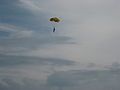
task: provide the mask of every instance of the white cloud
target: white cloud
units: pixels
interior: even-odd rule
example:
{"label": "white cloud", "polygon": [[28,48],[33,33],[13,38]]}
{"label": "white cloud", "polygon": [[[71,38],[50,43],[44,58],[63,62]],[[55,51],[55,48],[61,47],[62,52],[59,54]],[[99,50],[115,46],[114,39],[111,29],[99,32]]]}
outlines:
{"label": "white cloud", "polygon": [[[77,61],[84,62],[95,62],[99,63],[106,64],[110,63],[114,61],[118,61],[120,57],[119,56],[119,51],[120,53],[119,46],[120,45],[119,38],[119,33],[120,33],[119,29],[120,29],[119,25],[120,21],[119,19],[120,11],[119,13],[120,6],[118,5],[119,1],[117,0],[58,0],[53,0],[49,1],[45,0],[19,0],[25,8],[30,9],[34,14],[38,14],[41,9],[48,15],[48,17],[52,15],[52,16],[57,15],[58,17],[62,17],[62,21],[59,28],[58,29],[56,36],[60,34],[65,36],[71,37],[77,43],[74,45],[70,45],[66,44],[62,45],[54,46],[54,43],[53,46],[47,46],[50,48],[46,48],[46,47],[41,49],[39,46],[34,49],[33,49],[26,54],[40,56],[59,57],[66,58]],[[31,37],[33,33],[32,31],[22,30],[24,31],[15,31],[11,36],[11,37],[16,38],[22,38]],[[47,38],[49,38],[48,34],[47,33]],[[52,37],[50,42],[53,41]],[[44,37],[41,41],[44,41]],[[53,42],[56,42],[60,40],[57,40]],[[10,28],[6,27],[4,27],[8,29]],[[15,28],[11,28],[10,30],[11,30]],[[52,33],[50,37],[53,36]],[[45,42],[49,42],[47,41],[45,41]]]}
{"label": "white cloud", "polygon": [[10,24],[6,24],[0,23],[0,31],[4,31],[11,32],[9,31],[13,32],[17,31],[17,30],[16,26]]}
{"label": "white cloud", "polygon": [[34,3],[38,1],[28,0],[19,0],[20,4],[21,2],[20,6],[32,11],[38,11],[36,12],[40,11],[44,11],[43,10],[40,6],[39,4],[39,6]]}
{"label": "white cloud", "polygon": [[9,39],[12,38],[23,38],[32,37],[33,35],[33,31],[32,30],[28,30],[24,28],[19,27],[14,25],[8,24],[0,24],[0,30],[6,32],[7,32],[11,35],[9,35]]}
{"label": "white cloud", "polygon": [[13,33],[15,34],[11,34],[11,37],[14,38],[27,38],[32,37],[33,33],[33,31],[19,31],[17,32]]}

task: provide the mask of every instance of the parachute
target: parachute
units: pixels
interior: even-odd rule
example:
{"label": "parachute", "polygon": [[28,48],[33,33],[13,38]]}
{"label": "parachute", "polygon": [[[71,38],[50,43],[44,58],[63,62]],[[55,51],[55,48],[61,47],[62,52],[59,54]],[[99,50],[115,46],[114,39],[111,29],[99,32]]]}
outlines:
{"label": "parachute", "polygon": [[52,22],[53,26],[53,32],[55,32],[56,28],[55,30],[55,25],[60,22],[60,19],[56,17],[53,17],[52,19],[51,17],[49,21]]}

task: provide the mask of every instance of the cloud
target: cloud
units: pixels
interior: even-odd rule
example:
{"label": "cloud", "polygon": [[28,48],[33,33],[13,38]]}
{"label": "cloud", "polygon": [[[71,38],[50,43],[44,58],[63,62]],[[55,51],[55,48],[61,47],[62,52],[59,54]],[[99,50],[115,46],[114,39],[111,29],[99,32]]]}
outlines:
{"label": "cloud", "polygon": [[[54,48],[54,47],[50,49],[51,51],[61,57],[71,59],[82,62],[93,62],[103,64],[107,64],[112,62],[115,60],[119,61],[119,57],[118,53],[120,52],[119,47],[120,42],[119,41],[119,24],[117,23],[120,23],[119,16],[120,12],[119,11],[120,8],[118,4],[120,2],[117,0],[73,0],[75,1],[64,0],[58,1],[54,0],[50,1],[42,0],[35,0],[37,1],[28,0],[28,2],[30,2],[37,7],[41,7],[44,11],[44,15],[46,12],[46,17],[53,16],[57,16],[62,18],[63,19],[61,23],[60,28],[61,29],[59,34],[73,38],[74,42],[76,42],[77,43],[73,46],[71,45],[67,46],[58,45],[58,46]],[[38,55],[40,51],[44,51],[42,50],[37,49],[36,51]],[[53,54],[52,55],[50,51],[49,56],[54,56],[54,54]],[[36,10],[32,10],[34,13],[34,15],[37,9]],[[35,50],[32,51],[35,52]],[[63,52],[64,50],[64,54]]]}
{"label": "cloud", "polygon": [[[2,0],[1,2],[1,6],[0,13],[2,13],[0,16],[0,36],[0,53],[9,54],[17,54],[21,53],[30,52],[34,51],[34,49],[39,49],[42,47],[49,47],[58,44],[62,44],[71,43],[69,42],[72,38],[66,36],[58,35],[57,33],[53,35],[52,32],[52,28],[49,22],[48,21],[48,14],[44,13],[40,11],[39,13],[33,11],[37,9],[36,7],[37,7],[34,1],[29,0],[25,1],[21,0],[17,0],[12,2],[10,2],[6,0]],[[28,10],[31,9],[33,10]],[[4,8],[4,12],[3,10]]]}
{"label": "cloud", "polygon": [[51,72],[51,70],[47,66],[47,69],[42,67],[36,67],[36,65],[31,66],[25,65],[27,66],[17,67],[15,69],[15,67],[7,69],[3,68],[0,69],[0,89],[5,90],[14,90],[18,89],[18,90],[22,88],[22,90],[33,90],[33,88],[37,90],[41,89],[48,90],[49,90],[49,88],[57,90],[60,89],[66,90],[67,89],[71,90],[73,89],[78,90],[82,89],[83,90],[103,90],[108,90],[112,88],[112,89],[117,90],[120,88],[119,85],[120,82],[119,77],[120,76],[119,73],[120,71],[118,70],[77,70],[59,71],[50,73],[50,74],[46,72]]}
{"label": "cloud", "polygon": [[1,56],[0,61],[1,61],[0,66],[1,67],[14,66],[15,65],[16,66],[20,65],[24,64],[22,65],[31,64],[36,64],[44,66],[45,65],[52,65],[61,66],[70,65],[74,65],[75,63],[76,62],[72,61],[56,58],[43,58],[39,57],[27,56],[21,56],[7,55],[2,55],[1,53],[0,58]]}
{"label": "cloud", "polygon": [[32,11],[43,11],[42,8],[38,7],[40,6],[35,5],[34,1],[30,0],[25,0],[27,1],[23,0],[19,0],[20,3],[21,1],[21,6],[23,6],[27,9],[31,10]]}
{"label": "cloud", "polygon": [[22,90],[33,90],[33,88],[37,90],[42,89],[48,90],[49,87],[46,87],[46,80],[48,76],[49,75],[54,72],[54,69],[58,71],[62,68],[67,67],[68,67],[75,64],[75,62],[67,60],[56,58],[42,58],[38,57],[24,56],[18,56],[4,55],[0,55],[1,58],[0,59],[0,89],[5,90],[14,90],[18,89],[18,90],[22,88]]}
{"label": "cloud", "polygon": [[1,23],[0,28],[1,30],[0,31],[9,33],[9,36],[6,38],[10,38],[8,39],[13,38],[23,38],[32,37],[32,35],[33,31],[29,30],[26,30],[23,28],[18,27],[14,25],[6,24]]}
{"label": "cloud", "polygon": [[[0,0],[0,59],[1,63],[0,64],[0,89],[3,90],[34,90],[32,89],[39,90],[44,90],[55,89],[53,90],[61,89],[66,90],[71,89],[80,90],[111,90],[109,89],[117,90],[120,88],[118,84],[120,83],[119,76],[119,50],[120,43],[119,40],[119,18],[120,14],[119,10],[120,8],[118,0],[76,0],[72,1],[68,0],[50,0],[52,1],[44,0]],[[52,16],[57,16],[63,19],[56,31],[58,32],[52,33],[52,28],[48,20]],[[100,67],[104,67],[100,70],[78,70],[82,68],[87,69],[85,68],[93,69],[93,68],[97,69]],[[111,65],[109,65],[113,62],[118,62]],[[75,61],[80,62],[76,64]],[[102,70],[105,69],[110,69],[108,70]]]}
{"label": "cloud", "polygon": [[[28,51],[30,50],[31,51],[37,48],[39,49],[40,47],[45,46],[43,47],[47,46],[46,47],[58,44],[66,44],[70,42],[71,38],[64,36],[59,36],[61,35],[57,36],[57,35],[52,36],[50,33],[49,31],[49,33],[38,31],[33,30],[24,28],[25,27],[22,27],[10,24],[2,23],[0,24],[1,34],[2,34],[4,35],[1,35],[0,44],[0,52],[6,54],[4,53],[8,54],[6,53],[10,54],[15,53],[19,52],[17,53]],[[7,35],[6,35],[3,33],[7,33]]]}
{"label": "cloud", "polygon": [[44,13],[40,12],[38,16],[38,13],[32,14],[34,13],[30,11],[29,8],[27,10],[25,6],[22,6],[22,3],[18,0],[14,1],[14,0],[10,2],[6,0],[4,1],[2,0],[0,4],[1,4],[0,13],[1,13],[0,18],[0,22],[3,23],[11,24],[16,25],[20,27],[25,27],[31,29],[35,29],[42,30],[39,28],[43,27],[41,28],[48,26],[46,25],[45,24],[45,20],[47,23],[48,21],[48,20],[46,21],[46,17],[45,17],[46,15]]}
{"label": "cloud", "polygon": [[107,70],[95,70],[91,71],[90,69],[90,71],[84,70],[72,70],[74,71],[70,70],[72,71],[68,71],[62,72],[64,71],[60,72],[57,72],[48,77],[48,86],[49,84],[52,88],[57,87],[58,89],[60,88],[64,90],[64,89],[68,89],[72,90],[73,89],[78,90],[82,89],[83,90],[97,90],[95,89],[100,90],[108,90],[112,88],[112,89],[117,90],[120,88],[119,85],[120,80],[118,79],[119,77],[119,73],[117,72],[120,72],[119,70],[115,71],[115,72]]}
{"label": "cloud", "polygon": [[[12,4],[12,5],[16,4],[19,0],[10,0],[12,1],[5,0],[1,0],[0,3],[2,5],[7,5]],[[12,2],[12,3],[11,4],[11,2]]]}
{"label": "cloud", "polygon": [[107,66],[104,67],[111,70],[119,70],[120,68],[120,63],[116,61],[111,64]]}

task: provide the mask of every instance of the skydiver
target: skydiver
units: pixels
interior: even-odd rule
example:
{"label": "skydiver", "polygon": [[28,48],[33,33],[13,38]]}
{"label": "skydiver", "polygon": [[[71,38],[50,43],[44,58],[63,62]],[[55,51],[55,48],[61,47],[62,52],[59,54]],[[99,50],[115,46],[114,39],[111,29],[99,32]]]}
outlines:
{"label": "skydiver", "polygon": [[53,32],[55,32],[55,26],[53,29]]}

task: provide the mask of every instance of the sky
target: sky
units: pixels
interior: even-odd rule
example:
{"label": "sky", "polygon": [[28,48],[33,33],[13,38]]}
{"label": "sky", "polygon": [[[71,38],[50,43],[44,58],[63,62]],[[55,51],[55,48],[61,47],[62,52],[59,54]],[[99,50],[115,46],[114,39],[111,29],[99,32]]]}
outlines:
{"label": "sky", "polygon": [[[119,49],[120,43],[120,30],[119,32],[120,26],[119,27],[120,19],[120,1],[118,0],[0,0],[0,90],[43,90],[41,89],[48,90],[66,90],[71,89],[80,90],[119,90],[120,88],[119,84],[120,82],[120,47]],[[53,27],[49,19],[55,16],[61,19],[59,23],[56,27],[56,32],[52,32]]]}

